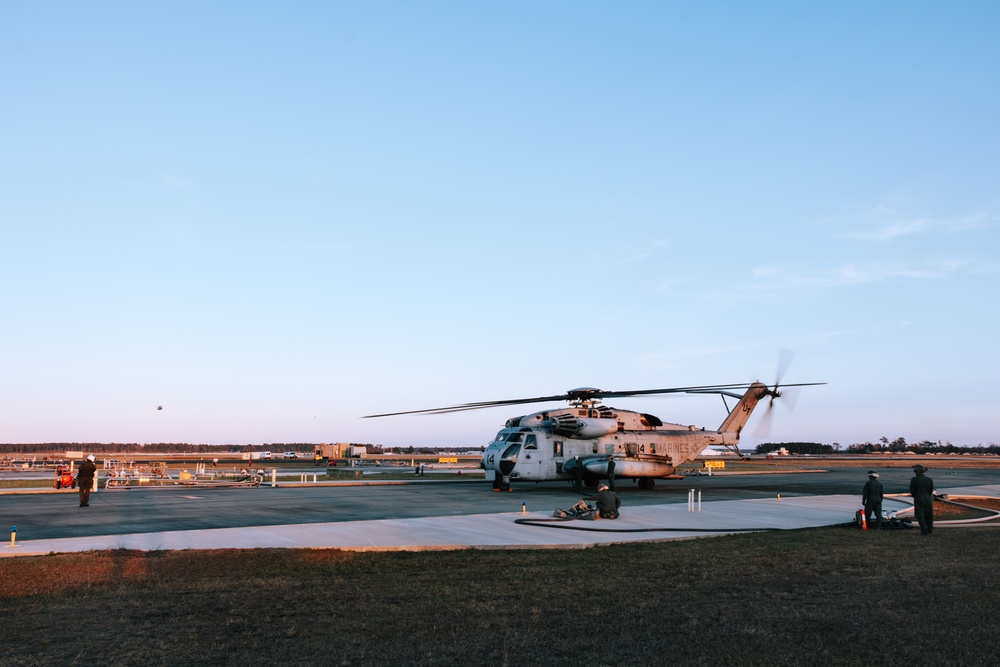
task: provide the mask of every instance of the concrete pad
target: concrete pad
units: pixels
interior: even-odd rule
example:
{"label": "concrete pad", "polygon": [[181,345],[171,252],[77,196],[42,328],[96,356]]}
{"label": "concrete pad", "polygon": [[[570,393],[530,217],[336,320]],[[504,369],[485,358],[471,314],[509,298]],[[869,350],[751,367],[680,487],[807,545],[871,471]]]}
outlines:
{"label": "concrete pad", "polygon": [[[360,551],[483,548],[535,548],[584,547],[601,544],[685,538],[746,530],[787,529],[851,522],[858,504],[855,496],[829,496],[703,503],[700,511],[689,512],[686,505],[670,504],[628,508],[619,520],[552,522],[550,513],[511,513],[327,523],[161,532],[23,541],[15,547],[2,548],[2,556],[28,555],[110,549],[155,550],[242,548],[335,548]],[[526,526],[518,520],[531,520]]]}
{"label": "concrete pad", "polygon": [[938,492],[961,497],[961,496],[1000,497],[1000,485],[981,485],[982,486],[948,488],[943,490],[938,490]]}
{"label": "concrete pad", "polygon": [[[332,548],[356,551],[419,550],[448,550],[470,548],[581,548],[618,543],[682,539],[760,530],[786,530],[851,523],[860,506],[858,495],[832,495],[707,502],[690,512],[686,504],[669,504],[626,507],[619,520],[553,521],[552,512],[480,514],[476,515],[434,517],[158,532],[21,541],[14,547],[0,547],[0,557],[39,555],[54,553],[123,549],[149,551],[157,550],[247,548]],[[1000,485],[941,490],[950,494],[1000,497]],[[882,509],[890,513],[910,508],[909,497],[885,498]]]}

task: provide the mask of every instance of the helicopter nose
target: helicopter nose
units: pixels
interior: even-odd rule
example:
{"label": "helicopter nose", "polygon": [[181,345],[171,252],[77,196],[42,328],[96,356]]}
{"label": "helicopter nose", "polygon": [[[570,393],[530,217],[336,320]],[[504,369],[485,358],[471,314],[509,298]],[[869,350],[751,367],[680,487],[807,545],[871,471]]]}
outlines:
{"label": "helicopter nose", "polygon": [[521,447],[520,443],[515,443],[505,449],[497,462],[497,470],[503,475],[510,475],[516,464]]}

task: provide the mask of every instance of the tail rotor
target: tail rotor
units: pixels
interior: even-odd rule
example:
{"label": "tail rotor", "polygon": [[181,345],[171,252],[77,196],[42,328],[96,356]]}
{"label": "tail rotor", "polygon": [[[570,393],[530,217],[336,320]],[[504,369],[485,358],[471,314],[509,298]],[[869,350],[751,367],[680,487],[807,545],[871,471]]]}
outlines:
{"label": "tail rotor", "polygon": [[767,389],[766,392],[770,399],[763,417],[754,431],[755,437],[765,438],[770,435],[773,419],[773,409],[776,398],[783,398],[785,407],[792,412],[797,404],[801,390],[801,386],[792,386],[781,390],[781,382],[795,356],[794,352],[787,348],[781,348],[779,352],[774,384],[773,388]]}

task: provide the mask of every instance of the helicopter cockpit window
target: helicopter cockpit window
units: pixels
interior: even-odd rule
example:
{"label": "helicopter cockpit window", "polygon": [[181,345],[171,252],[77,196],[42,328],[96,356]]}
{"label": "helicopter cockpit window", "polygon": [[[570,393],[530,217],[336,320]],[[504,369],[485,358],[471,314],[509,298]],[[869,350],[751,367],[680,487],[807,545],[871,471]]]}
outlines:
{"label": "helicopter cockpit window", "polygon": [[537,449],[536,435],[532,434],[528,434],[525,439],[525,444],[524,449]]}
{"label": "helicopter cockpit window", "polygon": [[505,442],[514,443],[518,443],[522,442],[522,432],[515,432],[508,435]]}

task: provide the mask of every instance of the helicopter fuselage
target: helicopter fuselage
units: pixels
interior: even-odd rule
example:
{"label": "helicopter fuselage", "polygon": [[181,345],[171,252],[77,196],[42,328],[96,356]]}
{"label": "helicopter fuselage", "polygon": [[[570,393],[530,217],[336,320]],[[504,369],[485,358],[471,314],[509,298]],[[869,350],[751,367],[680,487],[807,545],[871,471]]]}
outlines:
{"label": "helicopter fuselage", "polygon": [[752,383],[717,430],[666,422],[651,414],[613,408],[590,401],[581,401],[571,407],[534,413],[510,419],[484,450],[481,465],[494,482],[494,489],[508,489],[511,481],[573,480],[575,484],[610,477],[609,464],[614,460],[614,477],[639,479],[642,487],[652,487],[654,479],[670,476],[678,466],[697,457],[707,446],[718,445],[735,447],[739,441],[740,433],[759,401],[770,393],[764,384]]}
{"label": "helicopter fuselage", "polygon": [[615,460],[615,476],[622,478],[657,478],[671,475],[677,466],[694,458],[710,445],[734,445],[738,442],[739,432],[727,433],[691,426],[663,422],[653,415],[600,406],[596,407],[575,407],[535,413],[511,419],[489,444],[483,453],[482,468],[508,480],[573,480],[578,474],[574,468],[581,465],[583,478],[608,477],[608,456]]}

